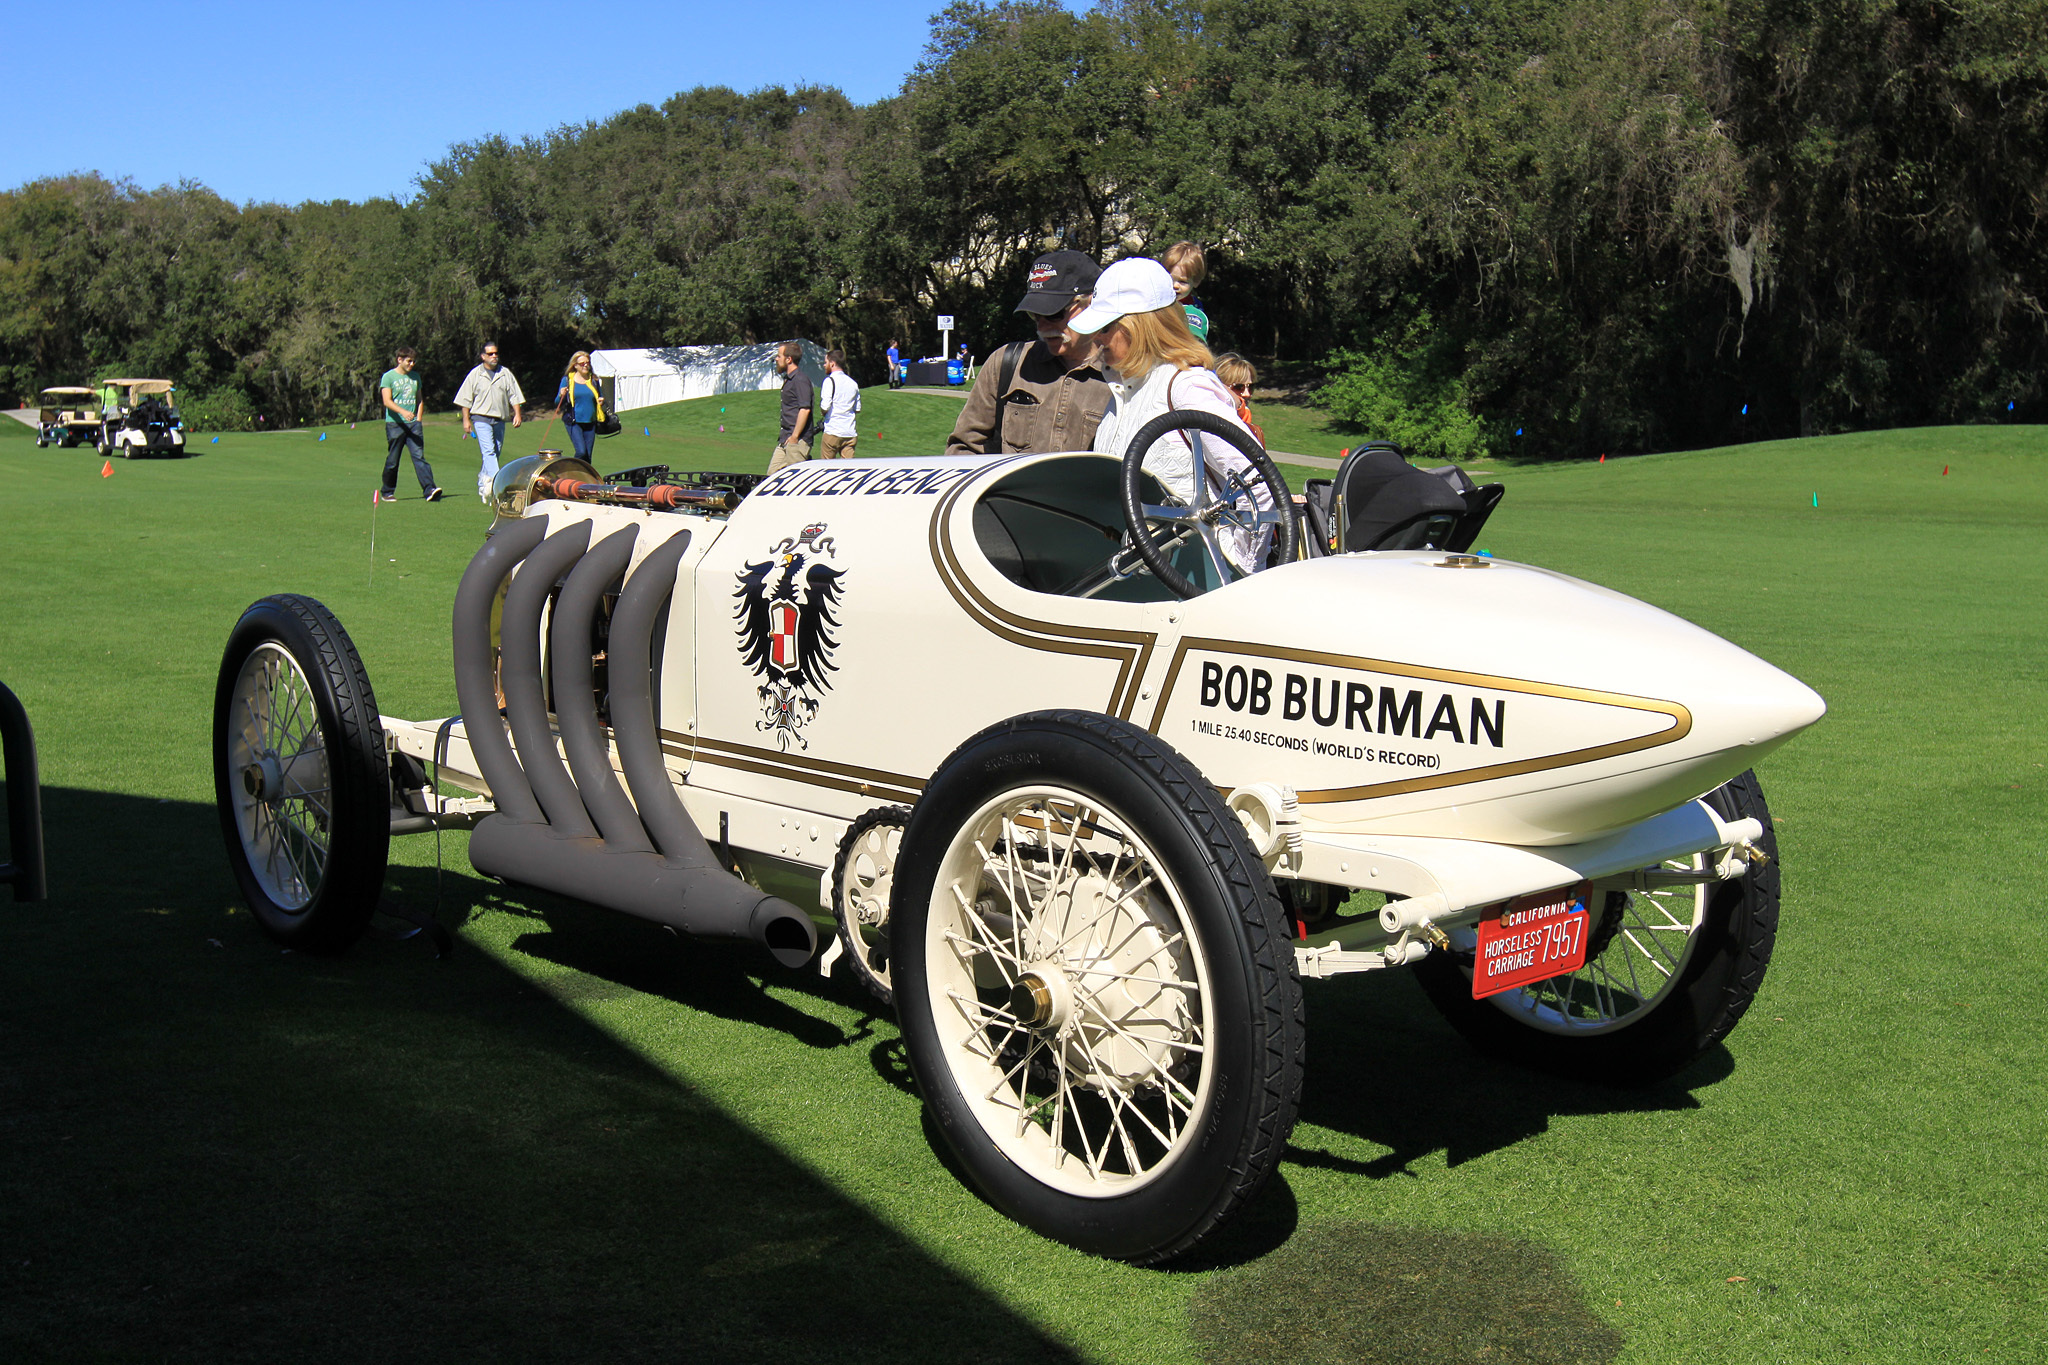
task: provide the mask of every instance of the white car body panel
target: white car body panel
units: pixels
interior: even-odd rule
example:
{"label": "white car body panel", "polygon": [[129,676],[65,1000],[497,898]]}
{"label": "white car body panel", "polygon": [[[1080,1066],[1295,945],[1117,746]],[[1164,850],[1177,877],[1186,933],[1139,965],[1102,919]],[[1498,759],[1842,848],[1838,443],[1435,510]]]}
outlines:
{"label": "white car body panel", "polygon": [[[542,500],[528,511],[558,528],[588,518],[596,538],[631,521],[643,524],[632,564],[674,534],[691,532],[670,610],[658,697],[664,755],[687,808],[711,839],[810,869],[829,868],[846,823],[880,805],[911,805],[948,754],[969,735],[1011,716],[1063,706],[1120,716],[1160,734],[1224,792],[1264,783],[1296,792],[1303,849],[1293,861],[1268,859],[1278,873],[1471,905],[1557,884],[1624,851],[1654,860],[1710,847],[1717,830],[1691,803],[1824,714],[1822,699],[1794,678],[1711,633],[1640,601],[1539,567],[1432,552],[1367,553],[1290,563],[1184,602],[1087,599],[1033,590],[1005,575],[976,534],[976,505],[990,490],[1084,478],[1096,492],[1116,462],[1092,455],[806,462],[765,481],[727,517]],[[423,757],[436,725],[387,720],[396,747]],[[817,573],[827,582],[823,636],[798,639]],[[749,663],[749,647],[809,672],[793,687]],[[461,724],[444,757],[460,770]],[[786,570],[790,596],[773,599]]]}

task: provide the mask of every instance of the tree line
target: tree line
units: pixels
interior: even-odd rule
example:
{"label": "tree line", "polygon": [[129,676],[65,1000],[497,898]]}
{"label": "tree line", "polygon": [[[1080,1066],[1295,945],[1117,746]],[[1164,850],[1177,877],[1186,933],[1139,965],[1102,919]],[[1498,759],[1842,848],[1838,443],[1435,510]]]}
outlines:
{"label": "tree line", "polygon": [[1190,239],[1208,246],[1214,342],[1306,379],[1344,416],[1450,454],[1589,455],[1893,425],[2042,418],[2048,194],[2048,0],[1111,0],[1079,15],[1050,0],[961,1],[934,16],[926,54],[893,97],[860,107],[832,88],[690,91],[583,126],[457,145],[423,171],[407,200],[234,206],[196,183],[147,190],[87,174],[40,181],[0,194],[0,382],[17,395],[122,369],[178,378],[191,406],[221,425],[366,416],[394,347],[415,346],[430,393],[451,391],[488,336],[538,391],[575,348],[812,338],[845,349],[857,378],[877,382],[887,341],[935,351],[934,313],[951,312],[977,354],[1024,333],[1011,314],[1030,257],[1055,244],[1114,258]]}

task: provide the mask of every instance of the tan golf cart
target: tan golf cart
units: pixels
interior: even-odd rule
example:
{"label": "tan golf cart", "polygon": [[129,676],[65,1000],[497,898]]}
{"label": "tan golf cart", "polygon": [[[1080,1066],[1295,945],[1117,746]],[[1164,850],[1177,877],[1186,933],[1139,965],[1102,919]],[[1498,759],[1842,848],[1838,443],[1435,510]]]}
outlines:
{"label": "tan golf cart", "polygon": [[82,444],[98,445],[101,439],[102,416],[95,402],[95,391],[89,388],[74,386],[54,386],[41,391],[36,443],[42,447],[57,446],[69,448]]}

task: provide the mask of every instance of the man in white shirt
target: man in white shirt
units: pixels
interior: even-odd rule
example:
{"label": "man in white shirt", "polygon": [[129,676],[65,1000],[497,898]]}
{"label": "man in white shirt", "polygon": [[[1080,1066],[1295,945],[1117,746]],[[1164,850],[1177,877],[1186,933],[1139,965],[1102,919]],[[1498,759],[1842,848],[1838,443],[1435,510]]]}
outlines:
{"label": "man in white shirt", "polygon": [[464,435],[474,435],[481,450],[481,467],[478,485],[480,499],[489,504],[508,418],[514,428],[522,424],[523,392],[509,370],[501,367],[496,342],[486,342],[481,350],[480,363],[467,374],[453,402],[461,412]]}
{"label": "man in white shirt", "polygon": [[844,358],[841,350],[833,349],[825,353],[826,378],[819,394],[819,407],[825,418],[820,446],[820,459],[855,458],[856,416],[860,406],[859,387],[856,381],[844,371]]}

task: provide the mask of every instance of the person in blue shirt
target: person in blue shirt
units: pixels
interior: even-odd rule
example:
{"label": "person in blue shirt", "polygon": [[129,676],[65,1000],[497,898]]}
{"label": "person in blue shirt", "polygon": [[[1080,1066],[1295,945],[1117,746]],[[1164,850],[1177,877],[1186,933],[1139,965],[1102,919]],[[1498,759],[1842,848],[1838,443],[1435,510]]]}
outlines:
{"label": "person in blue shirt", "polygon": [[562,418],[573,454],[588,461],[591,456],[595,439],[594,426],[603,416],[603,406],[591,369],[589,352],[578,350],[571,357],[557,397],[556,411]]}
{"label": "person in blue shirt", "polygon": [[887,364],[887,378],[888,386],[893,389],[900,387],[899,372],[899,350],[898,343],[892,339],[886,352]]}

